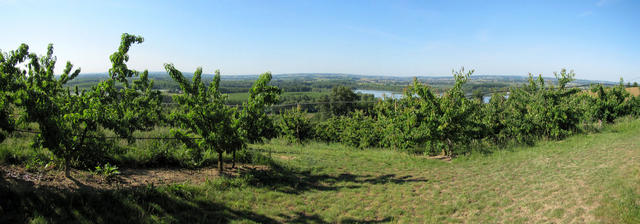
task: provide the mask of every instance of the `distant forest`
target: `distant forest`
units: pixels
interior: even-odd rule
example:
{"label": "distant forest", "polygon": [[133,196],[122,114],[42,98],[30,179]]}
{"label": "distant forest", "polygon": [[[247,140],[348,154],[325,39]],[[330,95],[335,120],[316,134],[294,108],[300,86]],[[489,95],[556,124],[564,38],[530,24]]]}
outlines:
{"label": "distant forest", "polygon": [[[344,86],[353,89],[382,90],[396,92],[402,92],[404,88],[413,82],[414,77],[374,76],[343,74],[320,73],[306,74],[302,73],[300,74],[277,74],[273,76],[272,84],[279,87],[285,92],[328,92],[333,88],[339,86]],[[498,76],[478,75],[470,78],[469,82],[465,87],[465,91],[469,93],[474,92],[486,95],[496,91],[504,91],[511,87],[527,83],[528,77],[522,76]],[[258,79],[258,75],[244,75],[226,76],[222,75],[221,92],[226,93],[244,93],[248,92],[252,84]],[[166,73],[156,72],[150,74],[150,78],[154,80],[154,89],[164,90],[169,93],[178,93],[180,88]],[[432,77],[422,76],[416,78],[423,83],[427,84],[437,92],[442,92],[454,85],[454,81],[451,76],[443,77]],[[77,86],[81,89],[88,88],[102,80],[108,79],[106,73],[92,74],[84,74],[69,82],[66,86]],[[575,85],[583,85],[591,83],[616,84],[612,82],[608,82],[584,80],[577,80],[572,83]],[[209,82],[213,76],[211,75],[203,75],[205,82]],[[550,82],[555,83],[555,78],[544,78]],[[185,74],[186,77],[191,77],[193,74]]]}

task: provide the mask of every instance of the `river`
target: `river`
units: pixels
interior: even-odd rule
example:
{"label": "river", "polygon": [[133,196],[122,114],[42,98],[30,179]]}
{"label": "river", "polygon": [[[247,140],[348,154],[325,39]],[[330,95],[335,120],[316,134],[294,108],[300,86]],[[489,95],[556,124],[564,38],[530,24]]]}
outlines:
{"label": "river", "polygon": [[[375,98],[389,98],[399,99],[403,97],[403,94],[401,93],[389,91],[379,90],[370,90],[358,89],[353,92],[365,94],[373,94]],[[485,103],[489,103],[491,96],[483,96],[483,102]],[[508,93],[507,96],[508,98]]]}

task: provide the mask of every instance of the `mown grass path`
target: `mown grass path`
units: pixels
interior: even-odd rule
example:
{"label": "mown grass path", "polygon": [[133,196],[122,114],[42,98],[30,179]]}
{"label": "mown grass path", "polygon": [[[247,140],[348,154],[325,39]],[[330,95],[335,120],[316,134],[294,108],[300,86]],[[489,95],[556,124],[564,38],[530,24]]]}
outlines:
{"label": "mown grass path", "polygon": [[292,212],[300,216],[314,216],[328,222],[337,222],[344,220],[416,222],[524,223],[535,222],[576,223],[634,221],[631,216],[637,215],[637,210],[627,211],[620,207],[631,195],[624,193],[630,191],[637,193],[640,188],[638,172],[640,167],[640,121],[626,121],[606,129],[601,133],[575,136],[562,141],[543,142],[533,147],[521,147],[488,155],[469,156],[449,162],[426,159],[385,150],[355,151],[329,145],[313,144],[302,147],[285,147],[270,145],[274,157],[291,166],[310,169],[315,176],[326,175],[330,177],[318,180],[317,184],[326,188],[311,189],[293,194],[264,193],[251,208],[272,215]]}

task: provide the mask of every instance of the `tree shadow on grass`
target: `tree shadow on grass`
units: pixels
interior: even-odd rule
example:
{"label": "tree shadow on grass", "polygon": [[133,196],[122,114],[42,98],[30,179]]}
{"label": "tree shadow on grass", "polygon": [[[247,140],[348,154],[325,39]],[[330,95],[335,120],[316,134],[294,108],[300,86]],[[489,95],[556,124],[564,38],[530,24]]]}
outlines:
{"label": "tree shadow on grass", "polygon": [[428,182],[428,179],[416,178],[409,175],[399,177],[394,174],[389,174],[377,176],[367,175],[360,175],[347,173],[343,173],[338,175],[316,174],[309,170],[297,170],[293,168],[282,166],[277,163],[270,164],[271,169],[265,170],[249,169],[244,171],[241,175],[250,175],[250,184],[257,187],[267,187],[280,192],[292,194],[299,194],[309,190],[328,191],[336,191],[343,188],[352,189],[360,188],[365,184],[386,184],[390,183],[397,184],[403,184],[413,182]]}
{"label": "tree shadow on grass", "polygon": [[[323,224],[332,223],[326,221],[321,217],[316,214],[306,214],[302,212],[297,212],[290,216],[282,214],[279,216],[287,220],[286,223],[312,223]],[[391,222],[392,219],[389,217],[379,219],[370,219],[360,220],[349,218],[344,219],[340,219],[339,223],[364,223],[364,224],[368,223],[372,224],[377,223],[386,223]]]}
{"label": "tree shadow on grass", "polygon": [[236,220],[242,220],[263,223],[274,223],[279,221],[250,211],[233,209],[222,204],[198,198],[199,192],[178,188],[166,187],[162,189],[156,187],[148,186],[114,190],[104,190],[92,188],[86,185],[77,190],[65,189],[43,186],[35,187],[32,182],[11,178],[0,177],[0,223],[25,223],[35,218],[42,219],[56,223],[153,223],[161,222],[182,223],[226,223]]}
{"label": "tree shadow on grass", "polygon": [[[297,212],[291,215],[281,214],[278,220],[247,210],[239,210],[230,208],[222,204],[198,199],[195,192],[168,187],[162,190],[150,186],[113,190],[103,190],[84,185],[79,189],[73,190],[44,186],[35,187],[32,182],[11,178],[4,179],[0,174],[0,223],[27,223],[34,219],[41,219],[55,223],[156,223],[160,222],[179,223],[228,223],[235,220],[262,223],[329,223],[317,214],[309,214]],[[388,222],[392,219],[387,217],[383,219],[369,220],[343,219],[341,223],[377,223]]]}
{"label": "tree shadow on grass", "polygon": [[365,183],[376,184],[381,184],[388,183],[401,184],[413,182],[426,182],[430,181],[428,179],[418,178],[413,178],[413,176],[409,175],[401,176],[397,176],[394,174],[389,174],[385,175],[380,176],[367,178],[361,181],[361,182]]}

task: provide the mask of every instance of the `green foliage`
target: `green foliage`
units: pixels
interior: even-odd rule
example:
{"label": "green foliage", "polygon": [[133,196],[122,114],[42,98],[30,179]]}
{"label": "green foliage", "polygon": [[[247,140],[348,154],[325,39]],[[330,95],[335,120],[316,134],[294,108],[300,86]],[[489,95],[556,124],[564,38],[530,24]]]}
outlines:
{"label": "green foliage", "polygon": [[402,103],[406,101],[388,98],[378,102],[374,107],[375,113],[377,116],[377,122],[379,127],[383,127],[381,146],[396,149],[406,149],[415,147],[415,142],[410,139],[411,123],[405,121],[408,117],[402,115],[412,115],[403,113],[403,108]]}
{"label": "green foliage", "polygon": [[185,144],[191,151],[192,158],[195,163],[201,163],[202,159],[203,153],[210,150],[215,150],[218,154],[218,168],[222,173],[223,165],[222,154],[233,152],[244,147],[245,143],[240,130],[240,120],[236,115],[236,109],[225,105],[226,96],[219,91],[220,75],[219,69],[217,70],[214,78],[207,88],[201,79],[202,69],[198,68],[195,73],[191,82],[186,79],[181,72],[174,68],[173,64],[165,64],[165,68],[172,78],[180,84],[183,93],[179,95],[175,95],[174,99],[179,105],[178,109],[171,113],[170,118],[174,124],[181,128],[172,130],[173,135]]}
{"label": "green foliage", "polygon": [[[591,115],[594,120],[609,123],[611,123],[618,117],[624,116],[632,113],[631,110],[632,105],[628,104],[629,93],[625,89],[621,81],[620,85],[618,85],[612,88],[605,88],[601,85],[592,86],[591,91],[592,93],[596,94],[591,103]],[[635,101],[631,101],[632,104]]]}
{"label": "green foliage", "polygon": [[28,65],[29,75],[22,78],[22,86],[17,93],[19,100],[16,105],[24,107],[26,112],[21,118],[24,121],[37,123],[41,133],[36,136],[35,145],[45,147],[52,151],[55,155],[65,160],[65,165],[67,171],[70,161],[85,145],[84,141],[90,130],[95,130],[97,125],[96,121],[91,119],[82,127],[76,126],[81,124],[80,116],[90,117],[94,115],[96,104],[75,104],[90,99],[80,95],[72,94],[61,86],[79,74],[80,70],[78,69],[71,73],[72,65],[68,62],[63,74],[60,78],[54,78],[54,67],[57,60],[53,56],[53,46],[49,45],[46,56],[38,57],[34,54],[29,55],[30,61]]}
{"label": "green foliage", "polygon": [[332,117],[315,125],[314,131],[314,135],[317,140],[328,142],[340,142],[346,145],[359,148],[376,147],[380,146],[385,130],[373,117],[365,115],[364,111],[358,110],[346,116],[340,116]]}
{"label": "green foliage", "polygon": [[484,95],[481,90],[477,89],[475,90],[473,90],[472,95],[472,99],[474,99],[482,102]]}
{"label": "green foliage", "polygon": [[491,96],[489,103],[483,106],[483,120],[485,128],[485,133],[488,137],[493,143],[501,144],[506,143],[509,139],[505,132],[507,127],[506,120],[509,116],[507,106],[506,99],[504,94],[499,93]]}
{"label": "green foliage", "polygon": [[582,90],[567,87],[576,75],[571,71],[563,69],[556,74],[557,85],[549,84],[540,76],[536,79],[530,75],[528,84],[510,90],[509,95],[495,94],[488,104],[483,104],[478,95],[477,100],[466,98],[463,86],[473,72],[454,72],[455,85],[442,94],[437,94],[428,86],[421,83],[416,79],[412,85],[408,86],[402,99],[386,99],[378,101],[370,113],[357,112],[349,116],[332,117],[315,125],[315,139],[328,142],[338,142],[357,147],[384,147],[433,154],[441,153],[447,156],[453,156],[470,153],[472,144],[487,143],[500,146],[509,142],[532,144],[539,138],[554,139],[561,139],[574,133],[581,131],[581,127],[587,127],[594,117],[610,122],[619,117],[629,115],[640,115],[640,97],[629,97],[622,85],[608,89],[601,87],[595,99],[587,94],[579,94]]}
{"label": "green foliage", "polygon": [[250,175],[245,175],[235,178],[223,177],[212,179],[208,179],[206,180],[204,185],[208,188],[214,189],[220,191],[229,190],[227,189],[234,188],[242,188],[248,186],[248,184],[252,178]]}
{"label": "green foliage", "polygon": [[583,113],[578,105],[580,97],[575,97],[581,90],[574,88],[567,88],[566,84],[573,80],[575,74],[564,69],[559,74],[555,74],[558,80],[558,87],[551,85],[547,88],[544,80],[540,75],[536,80],[530,75],[528,84],[521,87],[512,89],[508,99],[491,102],[485,111],[485,122],[488,126],[488,130],[490,134],[489,138],[499,141],[503,141],[507,139],[512,139],[517,142],[533,144],[534,140],[541,137],[555,139],[561,139],[578,130],[578,126]]}
{"label": "green foliage", "polygon": [[3,142],[7,134],[11,132],[15,127],[15,122],[11,114],[13,111],[11,108],[12,101],[14,100],[14,91],[18,86],[18,79],[24,75],[24,71],[17,66],[19,64],[26,60],[28,53],[28,47],[26,44],[22,44],[17,50],[6,53],[0,52],[0,143]]}
{"label": "green foliage", "polygon": [[359,95],[353,92],[351,88],[344,86],[336,86],[331,90],[331,94],[327,97],[323,99],[325,103],[321,108],[322,112],[335,116],[341,116],[346,115],[356,110],[357,106],[353,101],[357,101],[360,100]]}
{"label": "green foliage", "polygon": [[627,103],[630,111],[629,112],[632,116],[636,117],[640,117],[640,96],[636,96],[629,98],[629,100],[625,103]]}
{"label": "green foliage", "polygon": [[119,171],[117,166],[113,165],[109,164],[111,163],[107,163],[102,166],[96,166],[93,172],[94,173],[101,176],[106,180],[109,181],[113,180],[116,176],[120,174],[120,171]]}
{"label": "green foliage", "polygon": [[[466,73],[462,70],[454,73],[455,85],[442,96],[438,96],[427,86],[414,79],[414,83],[406,89],[404,98],[398,100],[390,99],[379,101],[373,109],[375,116],[368,116],[362,111],[357,111],[349,116],[334,117],[324,122],[319,123],[316,129],[316,138],[325,141],[334,141],[361,148],[372,147],[388,147],[406,150],[426,147],[434,154],[437,148],[445,148],[441,150],[445,155],[452,156],[465,152],[454,152],[454,145],[459,144],[466,144],[479,137],[483,128],[479,111],[481,102],[467,99],[462,88],[473,71]],[[342,95],[349,95],[347,90],[335,90]],[[342,115],[349,113],[348,108],[335,115]]]}
{"label": "green foliage", "polygon": [[314,127],[314,138],[321,141],[326,142],[340,142],[340,136],[345,126],[344,121],[341,117],[332,117],[324,121],[318,123]]}
{"label": "green foliage", "polygon": [[383,134],[382,130],[373,118],[365,115],[363,111],[357,110],[349,116],[344,116],[339,118],[343,120],[342,124],[348,124],[341,128],[342,132],[339,136],[340,136],[340,142],[341,142],[347,145],[356,147],[360,148],[375,147],[379,146],[381,137],[382,133]]}
{"label": "green foliage", "polygon": [[[19,87],[16,92],[16,104],[25,110],[20,119],[24,122],[37,122],[40,133],[36,136],[35,145],[48,148],[57,156],[64,159],[66,172],[68,176],[70,163],[75,160],[82,166],[88,166],[104,160],[105,153],[109,148],[109,142],[105,140],[100,128],[114,130],[118,135],[131,139],[132,131],[152,128],[160,110],[159,91],[151,91],[153,83],[147,78],[147,71],[141,74],[133,70],[129,70],[124,63],[128,60],[127,52],[131,44],[142,42],[142,38],[127,34],[123,34],[120,49],[111,56],[113,67],[110,71],[111,78],[102,82],[88,91],[84,90],[81,92],[76,88],[74,93],[62,86],[79,75],[80,69],[71,72],[73,65],[68,61],[63,73],[58,79],[54,75],[54,70],[56,59],[53,55],[53,46],[49,45],[46,55],[41,57],[29,53],[28,76],[23,75],[19,79]],[[138,76],[133,87],[129,87],[128,80]],[[123,84],[123,88],[116,89],[115,85],[116,81]]]}
{"label": "green foliage", "polygon": [[243,108],[240,114],[240,127],[244,133],[246,139],[251,143],[260,142],[264,139],[269,139],[277,136],[276,128],[273,121],[266,113],[267,107],[277,103],[282,91],[278,87],[269,85],[272,78],[272,74],[268,72],[261,75],[253,85],[249,92],[249,98],[247,102],[243,103]]}
{"label": "green foliage", "polygon": [[25,167],[26,170],[32,172],[36,172],[40,170],[42,168],[46,168],[48,167],[50,163],[45,159],[41,159],[40,157],[34,156],[36,157],[32,157],[26,162]]}
{"label": "green foliage", "polygon": [[307,115],[307,113],[302,111],[301,107],[294,108],[296,109],[287,110],[280,114],[280,119],[278,123],[280,128],[281,134],[283,136],[291,143],[301,143],[306,140],[313,136],[313,131],[312,126],[310,120]]}
{"label": "green foliage", "polygon": [[454,73],[455,82],[454,87],[450,89],[441,96],[437,95],[427,86],[414,79],[414,83],[405,90],[405,98],[392,102],[381,102],[376,109],[379,120],[387,127],[382,141],[384,146],[402,149],[406,149],[418,147],[428,147],[432,154],[436,152],[438,148],[443,147],[442,151],[444,155],[451,156],[465,152],[454,152],[454,145],[459,144],[466,144],[473,140],[478,138],[483,127],[479,114],[480,102],[466,98],[462,87],[474,71],[466,72],[462,70]]}
{"label": "green foliage", "polygon": [[5,93],[4,92],[0,92],[0,142],[3,142],[6,138],[7,134],[11,132],[12,131],[14,127],[13,120],[11,117],[9,106],[9,103]]}
{"label": "green foliage", "polygon": [[[293,83],[280,80],[272,81],[271,73],[263,73],[250,87],[246,81],[232,81],[226,90],[222,91],[219,70],[208,85],[202,78],[202,68],[197,70],[190,81],[170,64],[165,65],[166,70],[181,89],[181,93],[173,96],[173,101],[179,105],[166,111],[161,107],[162,97],[149,78],[148,71],[140,72],[127,68],[128,52],[132,44],[142,43],[144,38],[124,33],[117,51],[110,56],[112,66],[106,79],[98,84],[73,91],[67,85],[81,72],[68,62],[61,76],[53,75],[56,61],[51,44],[43,57],[29,52],[27,45],[21,45],[17,50],[0,54],[0,142],[19,125],[32,125],[40,130],[33,142],[35,147],[46,148],[58,159],[63,159],[67,171],[70,165],[90,167],[111,159],[108,151],[130,149],[134,146],[115,148],[112,141],[105,138],[105,131],[127,139],[130,145],[134,144],[133,132],[153,130],[158,123],[169,121],[175,128],[170,133],[179,140],[162,146],[165,152],[151,153],[149,161],[166,161],[193,166],[203,165],[214,150],[218,155],[218,168],[223,169],[223,153],[233,153],[235,166],[236,150],[245,148],[247,142],[256,144],[281,134],[291,142],[302,142],[310,138],[328,142],[338,142],[359,148],[386,147],[407,151],[454,156],[471,153],[470,145],[481,144],[499,145],[511,142],[532,144],[539,138],[562,139],[596,122],[612,123],[616,119],[626,115],[640,116],[640,97],[630,97],[622,84],[609,89],[600,85],[592,86],[590,94],[581,94],[580,89],[567,87],[576,74],[564,69],[556,75],[556,85],[545,82],[541,76],[535,78],[530,75],[527,84],[511,89],[507,95],[495,94],[487,105],[482,103],[482,95],[487,88],[500,87],[492,84],[471,86],[466,85],[473,71],[453,71],[453,86],[440,94],[440,86],[426,85],[415,79],[405,90],[404,98],[379,100],[375,103],[372,95],[360,95],[353,92],[351,84],[338,82],[306,84],[298,88]],[[321,103],[325,117],[312,124],[305,108],[270,110],[270,106],[280,102],[282,91],[277,85],[293,91],[305,91],[334,87],[329,94],[323,93],[292,95],[286,100],[305,101],[322,97]],[[237,94],[236,98],[247,97],[240,110],[230,107],[225,91],[236,91],[249,89],[247,95]],[[279,121],[275,123],[269,112],[280,113]],[[177,153],[170,155],[166,149],[172,147],[180,147]],[[469,99],[464,90],[473,91]]]}

